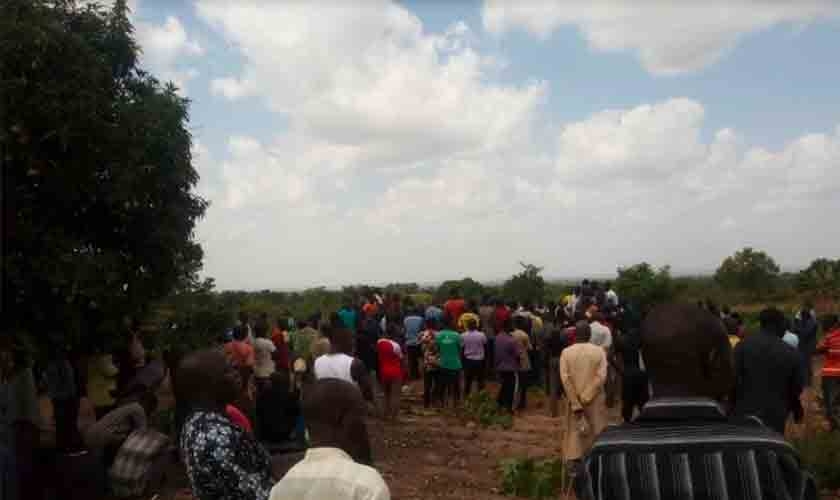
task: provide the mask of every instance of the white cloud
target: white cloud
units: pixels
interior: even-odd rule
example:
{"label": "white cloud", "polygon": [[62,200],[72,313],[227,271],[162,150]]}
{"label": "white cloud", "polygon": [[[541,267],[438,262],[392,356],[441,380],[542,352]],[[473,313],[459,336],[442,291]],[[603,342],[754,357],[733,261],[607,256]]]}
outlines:
{"label": "white cloud", "polygon": [[718,60],[744,36],[780,24],[790,24],[798,26],[823,19],[840,16],[840,4],[833,0],[714,0],[710,2],[670,2],[660,1],[608,0],[588,2],[560,0],[520,1],[514,0],[485,0],[482,13],[484,28],[496,35],[517,28],[521,28],[544,40],[563,26],[574,26],[581,32],[593,50],[605,52],[634,51],[644,66],[650,73],[668,75],[698,70]]}
{"label": "white cloud", "polygon": [[201,17],[222,31],[246,61],[241,74],[221,76],[212,81],[210,90],[231,100],[253,95],[263,98],[274,111],[287,114],[293,131],[337,145],[354,146],[367,166],[408,166],[468,151],[501,149],[526,136],[537,105],[547,90],[543,81],[517,86],[486,83],[487,72],[498,63],[491,57],[483,56],[471,47],[472,34],[466,24],[458,21],[442,34],[426,33],[419,19],[399,4],[380,0],[360,4],[287,2],[229,2],[201,0],[196,7]]}
{"label": "white cloud", "polygon": [[168,16],[161,25],[142,21],[136,23],[136,36],[141,49],[141,63],[162,81],[171,81],[184,92],[189,81],[198,76],[198,71],[192,67],[185,66],[185,59],[188,64],[190,58],[204,54],[204,48],[195,40],[190,38],[178,17]]}

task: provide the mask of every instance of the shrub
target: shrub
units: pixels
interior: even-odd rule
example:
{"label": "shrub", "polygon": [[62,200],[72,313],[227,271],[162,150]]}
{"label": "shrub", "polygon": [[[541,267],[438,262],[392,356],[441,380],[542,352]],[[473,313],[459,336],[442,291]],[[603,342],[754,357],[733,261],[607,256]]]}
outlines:
{"label": "shrub", "polygon": [[569,485],[569,479],[566,474],[564,465],[560,459],[554,459],[536,460],[532,458],[508,459],[501,462],[502,478],[502,490],[503,494],[535,499],[541,499],[555,497]]}
{"label": "shrub", "polygon": [[819,488],[833,490],[840,488],[840,433],[834,432],[820,432],[816,434],[793,440],[793,444],[798,451],[807,470],[814,475]]}
{"label": "shrub", "polygon": [[496,400],[486,391],[482,390],[471,394],[466,400],[464,410],[466,417],[476,421],[481,427],[488,427],[497,425],[505,429],[512,428],[512,416],[500,412]]}

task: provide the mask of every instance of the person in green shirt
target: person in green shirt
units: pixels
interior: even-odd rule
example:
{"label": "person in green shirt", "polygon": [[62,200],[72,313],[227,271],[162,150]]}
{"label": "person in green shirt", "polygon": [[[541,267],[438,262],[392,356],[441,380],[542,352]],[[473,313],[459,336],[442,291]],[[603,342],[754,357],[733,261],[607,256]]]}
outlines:
{"label": "person in green shirt", "polygon": [[439,331],[435,340],[439,351],[440,359],[439,371],[438,398],[445,408],[447,400],[450,396],[454,406],[457,406],[460,398],[460,375],[462,367],[461,360],[461,350],[463,343],[461,336],[450,328]]}

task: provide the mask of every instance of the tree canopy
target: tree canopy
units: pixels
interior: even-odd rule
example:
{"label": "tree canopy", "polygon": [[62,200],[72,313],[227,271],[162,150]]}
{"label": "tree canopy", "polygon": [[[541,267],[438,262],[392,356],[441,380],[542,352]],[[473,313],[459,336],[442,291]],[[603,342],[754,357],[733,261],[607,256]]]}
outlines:
{"label": "tree canopy", "polygon": [[544,300],[545,290],[545,281],[541,274],[543,268],[532,264],[519,262],[523,269],[520,273],[514,275],[503,284],[502,293],[505,298],[515,300],[521,303],[529,303],[533,304],[540,303]]}
{"label": "tree canopy", "polygon": [[674,297],[675,289],[670,273],[670,267],[666,266],[656,269],[645,261],[632,266],[619,269],[614,285],[622,298],[641,308],[646,309],[660,303],[669,301]]}
{"label": "tree canopy", "polygon": [[840,259],[833,260],[824,258],[820,258],[815,260],[805,269],[799,272],[796,279],[797,290],[820,297],[827,298],[834,297],[840,295]]}
{"label": "tree canopy", "polygon": [[746,247],[723,261],[715,274],[715,279],[723,286],[758,294],[771,290],[775,285],[781,269],[772,258],[764,252],[750,247]]}
{"label": "tree canopy", "polygon": [[137,66],[137,51],[124,0],[117,0],[109,12],[95,5],[78,6],[73,1],[7,0],[0,18],[0,80],[3,117],[1,135],[5,208],[3,262],[7,327],[30,333],[61,332],[70,343],[94,341],[121,328],[124,317],[141,314],[152,301],[176,289],[195,288],[203,251],[193,240],[193,229],[208,203],[192,191],[199,177],[190,160],[191,135],[188,129],[188,101],[177,94],[173,84],[163,84]]}

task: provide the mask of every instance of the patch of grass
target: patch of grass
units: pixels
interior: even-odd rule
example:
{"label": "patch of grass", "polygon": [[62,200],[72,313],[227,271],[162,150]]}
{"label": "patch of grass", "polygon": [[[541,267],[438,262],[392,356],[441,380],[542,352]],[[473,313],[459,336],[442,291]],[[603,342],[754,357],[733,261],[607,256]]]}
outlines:
{"label": "patch of grass", "polygon": [[563,464],[560,459],[552,459],[538,460],[531,458],[515,458],[502,461],[500,465],[502,476],[502,490],[504,494],[534,499],[542,499],[555,497],[568,486],[570,480],[567,475]]}
{"label": "patch of grass", "polygon": [[513,424],[512,416],[506,413],[500,412],[496,400],[486,391],[479,391],[472,394],[466,399],[464,407],[464,413],[467,418],[475,421],[479,425],[483,427],[499,426],[505,429],[510,429]]}
{"label": "patch of grass", "polygon": [[819,488],[833,490],[840,488],[840,432],[819,432],[811,435],[793,440],[793,444],[798,451],[806,469],[814,475]]}

